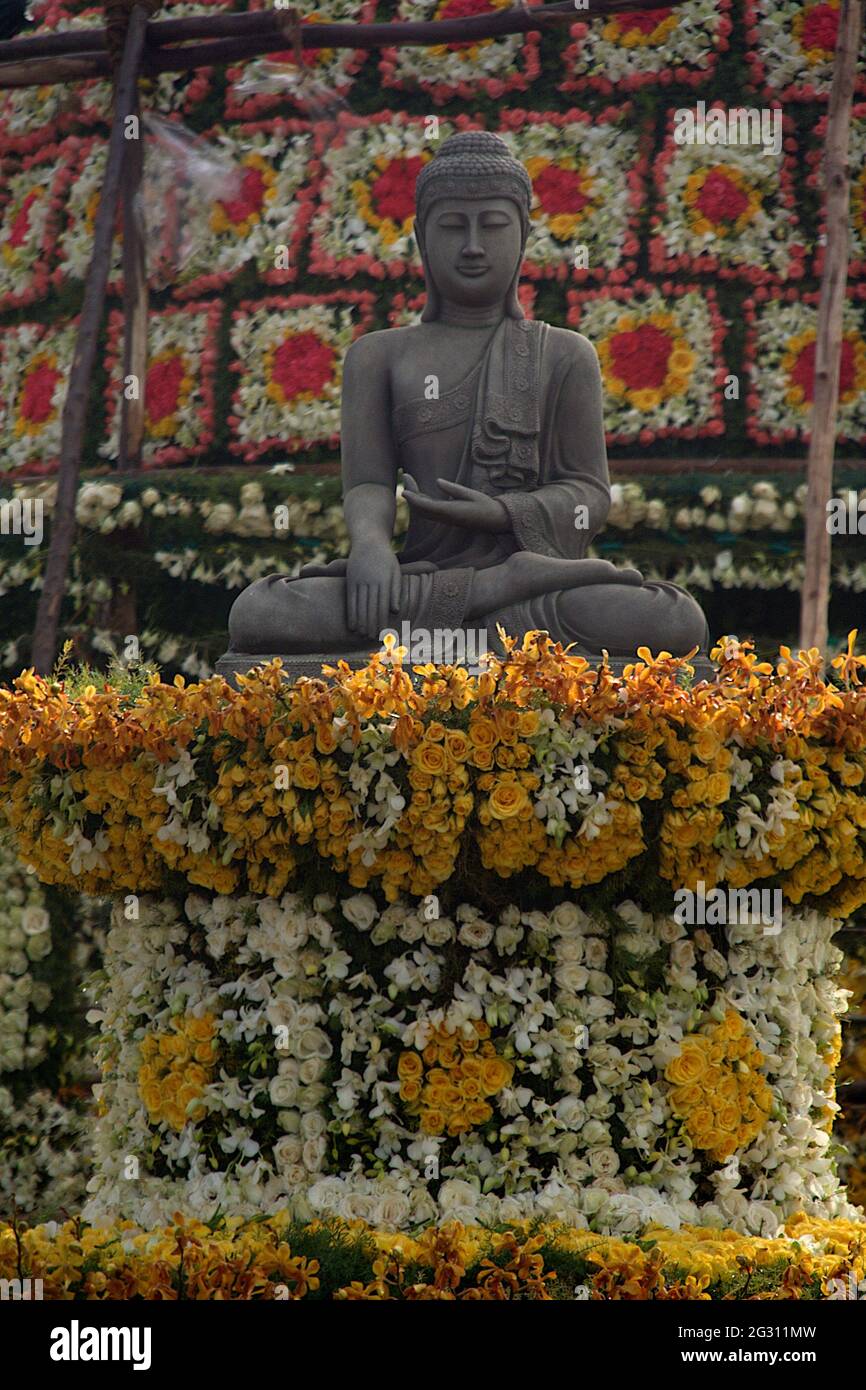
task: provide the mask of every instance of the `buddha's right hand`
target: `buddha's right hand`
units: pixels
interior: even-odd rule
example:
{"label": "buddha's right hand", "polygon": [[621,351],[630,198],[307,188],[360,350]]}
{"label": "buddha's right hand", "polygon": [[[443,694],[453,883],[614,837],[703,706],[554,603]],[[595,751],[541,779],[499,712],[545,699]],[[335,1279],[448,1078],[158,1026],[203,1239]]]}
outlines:
{"label": "buddha's right hand", "polygon": [[388,628],[390,614],[399,608],[401,589],[401,570],[397,557],[388,547],[368,544],[361,547],[354,546],[348,558],[346,574],[347,623],[350,630],[369,638],[377,639],[382,631]]}

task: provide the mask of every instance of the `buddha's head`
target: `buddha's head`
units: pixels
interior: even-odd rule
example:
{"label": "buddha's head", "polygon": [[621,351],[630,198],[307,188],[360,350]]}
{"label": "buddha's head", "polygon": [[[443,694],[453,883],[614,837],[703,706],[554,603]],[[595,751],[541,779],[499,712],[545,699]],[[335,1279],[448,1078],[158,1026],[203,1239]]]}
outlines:
{"label": "buddha's head", "polygon": [[511,155],[504,141],[490,132],[466,132],[449,137],[417,178],[415,231],[424,268],[428,299],[422,318],[426,321],[439,318],[443,298],[453,303],[482,308],[502,303],[505,313],[514,318],[524,318],[517,296],[517,284],[528,232],[532,189],[528,171]]}

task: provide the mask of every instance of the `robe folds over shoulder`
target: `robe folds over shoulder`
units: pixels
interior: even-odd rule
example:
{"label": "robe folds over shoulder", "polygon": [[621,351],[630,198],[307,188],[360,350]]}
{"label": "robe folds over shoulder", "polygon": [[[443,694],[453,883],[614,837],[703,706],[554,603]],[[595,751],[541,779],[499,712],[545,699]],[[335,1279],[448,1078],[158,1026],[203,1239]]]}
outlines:
{"label": "robe folds over shoulder", "polygon": [[[436,400],[418,398],[396,407],[392,413],[392,430],[401,466],[430,495],[444,497],[435,482],[439,476],[500,498],[512,520],[512,534],[479,535],[413,515],[399,560],[404,564],[428,561],[440,568],[485,568],[499,563],[519,548],[564,559],[580,559],[604,523],[609,508],[610,490],[603,428],[602,389],[597,357],[589,342],[576,333],[537,322],[504,318],[481,357],[462,383]],[[374,460],[365,459],[344,470],[344,492],[362,481],[394,486],[394,478],[376,475]],[[344,559],[316,571],[333,575],[346,572]]]}

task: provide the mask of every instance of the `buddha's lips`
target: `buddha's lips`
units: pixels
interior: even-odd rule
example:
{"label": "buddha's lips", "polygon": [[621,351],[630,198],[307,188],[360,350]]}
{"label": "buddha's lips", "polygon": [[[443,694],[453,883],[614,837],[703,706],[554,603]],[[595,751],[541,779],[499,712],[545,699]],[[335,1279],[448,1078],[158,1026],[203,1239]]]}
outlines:
{"label": "buddha's lips", "polygon": [[491,268],[487,265],[480,266],[478,265],[465,265],[457,267],[458,273],[462,275],[467,275],[471,277],[479,277],[487,272]]}

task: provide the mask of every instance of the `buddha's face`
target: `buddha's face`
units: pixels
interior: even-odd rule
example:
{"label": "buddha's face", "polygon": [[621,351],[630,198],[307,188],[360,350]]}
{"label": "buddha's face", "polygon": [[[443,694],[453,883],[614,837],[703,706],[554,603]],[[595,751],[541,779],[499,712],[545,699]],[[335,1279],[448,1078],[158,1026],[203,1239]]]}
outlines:
{"label": "buddha's face", "polygon": [[521,261],[523,236],[520,214],[516,204],[507,198],[478,199],[454,197],[435,201],[425,220],[423,234],[427,266],[441,297],[454,303],[482,307],[503,302]]}

